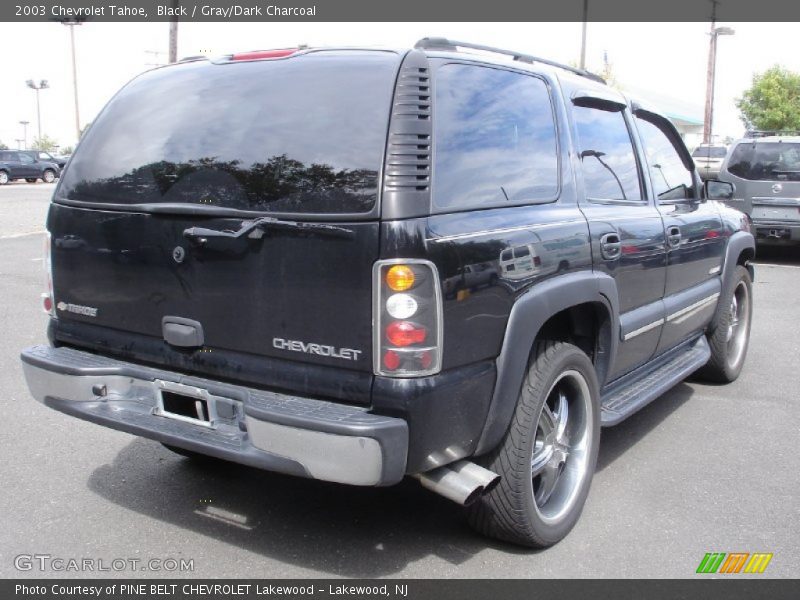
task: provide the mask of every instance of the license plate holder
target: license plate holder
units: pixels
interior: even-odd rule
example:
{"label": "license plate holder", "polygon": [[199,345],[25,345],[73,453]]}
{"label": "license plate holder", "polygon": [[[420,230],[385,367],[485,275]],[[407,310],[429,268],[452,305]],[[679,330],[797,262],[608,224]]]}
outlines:
{"label": "license plate holder", "polygon": [[770,206],[757,206],[753,208],[752,217],[754,219],[758,219],[786,221],[796,221],[800,220],[800,207],[778,206],[774,207]]}

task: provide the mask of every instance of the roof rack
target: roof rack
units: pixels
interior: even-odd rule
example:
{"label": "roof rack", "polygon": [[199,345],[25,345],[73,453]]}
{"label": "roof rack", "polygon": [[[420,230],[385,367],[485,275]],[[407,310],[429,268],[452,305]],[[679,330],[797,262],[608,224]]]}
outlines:
{"label": "roof rack", "polygon": [[746,132],[745,137],[750,138],[757,138],[775,136],[800,136],[800,130],[750,130]]}
{"label": "roof rack", "polygon": [[528,63],[539,63],[565,70],[600,83],[606,84],[606,81],[600,76],[585,70],[534,56],[508,50],[477,44],[452,40],[436,37],[427,37],[419,40],[415,45],[415,48],[423,50],[437,50],[457,52],[459,48],[465,48],[509,56],[516,61]]}

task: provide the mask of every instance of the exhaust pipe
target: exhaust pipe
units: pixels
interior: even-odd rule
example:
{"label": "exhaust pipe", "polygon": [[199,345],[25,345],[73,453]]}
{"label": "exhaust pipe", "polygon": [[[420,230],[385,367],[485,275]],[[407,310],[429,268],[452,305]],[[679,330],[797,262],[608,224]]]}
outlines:
{"label": "exhaust pipe", "polygon": [[495,487],[500,480],[499,475],[472,462],[464,460],[460,460],[453,463],[422,473],[414,475],[420,482],[422,486],[447,498],[461,505],[466,506],[472,503]]}

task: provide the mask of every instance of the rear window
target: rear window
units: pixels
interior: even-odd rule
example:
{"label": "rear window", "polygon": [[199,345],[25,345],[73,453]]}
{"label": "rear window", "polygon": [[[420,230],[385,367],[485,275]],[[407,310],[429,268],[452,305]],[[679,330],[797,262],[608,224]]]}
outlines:
{"label": "rear window", "polygon": [[319,53],[282,60],[245,62],[216,65],[204,61],[148,72],[127,85],[98,117],[82,141],[61,183],[60,195],[71,200],[119,204],[195,204],[261,212],[342,214],[369,212],[375,205],[398,56],[391,53]]}
{"label": "rear window", "polygon": [[701,158],[724,159],[727,153],[727,149],[724,147],[697,147],[691,155],[696,158]]}
{"label": "rear window", "polygon": [[781,181],[800,181],[800,144],[787,142],[749,142],[739,144],[732,153],[728,166],[728,171],[732,174],[743,179],[754,180]]}

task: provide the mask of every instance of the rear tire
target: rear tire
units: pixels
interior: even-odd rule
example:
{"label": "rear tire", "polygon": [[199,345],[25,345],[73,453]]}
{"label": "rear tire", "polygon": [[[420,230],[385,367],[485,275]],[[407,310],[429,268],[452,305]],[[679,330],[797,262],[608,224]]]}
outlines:
{"label": "rear tire", "polygon": [[752,279],[747,268],[741,265],[736,267],[732,283],[719,299],[721,313],[714,331],[708,334],[707,338],[711,351],[711,356],[707,364],[698,371],[698,376],[708,381],[719,383],[730,383],[737,379],[743,367],[748,349],[752,315]]}
{"label": "rear tire", "polygon": [[55,181],[56,175],[54,171],[50,169],[46,169],[43,173],[42,176],[42,180],[46,183],[51,183]]}
{"label": "rear tire", "polygon": [[0,169],[0,185],[5,185],[9,183],[10,179],[8,173],[5,171],[1,171]]}
{"label": "rear tire", "polygon": [[594,367],[588,356],[575,346],[566,342],[543,341],[536,344],[511,424],[500,445],[481,462],[502,477],[495,488],[466,509],[469,524],[479,532],[488,536],[531,547],[545,547],[553,545],[565,537],[577,522],[588,494],[597,459],[600,431],[599,387]]}

